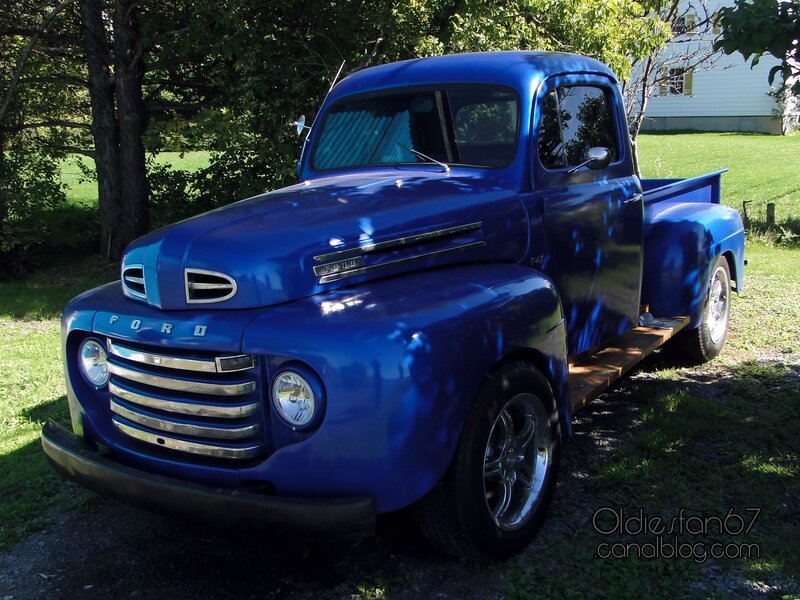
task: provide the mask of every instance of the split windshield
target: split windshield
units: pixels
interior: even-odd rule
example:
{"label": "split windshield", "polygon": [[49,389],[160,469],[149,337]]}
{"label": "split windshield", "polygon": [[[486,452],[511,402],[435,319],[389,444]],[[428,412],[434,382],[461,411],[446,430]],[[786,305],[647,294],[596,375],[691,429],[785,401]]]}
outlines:
{"label": "split windshield", "polygon": [[519,118],[519,103],[515,93],[504,88],[485,87],[471,88],[451,88],[405,92],[396,90],[377,95],[340,101],[327,113],[312,156],[313,169],[328,170],[381,165],[436,164],[409,150],[414,150],[442,163],[494,168],[508,166],[515,156]]}

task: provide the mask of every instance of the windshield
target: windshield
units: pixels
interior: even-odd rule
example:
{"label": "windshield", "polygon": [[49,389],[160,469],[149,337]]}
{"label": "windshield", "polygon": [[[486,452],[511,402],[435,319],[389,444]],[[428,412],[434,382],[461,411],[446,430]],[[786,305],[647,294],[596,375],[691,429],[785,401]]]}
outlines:
{"label": "windshield", "polygon": [[394,90],[378,95],[340,101],[327,114],[312,157],[313,169],[328,170],[377,165],[412,164],[435,164],[419,153],[443,163],[483,167],[504,167],[509,165],[515,156],[519,117],[519,103],[515,93],[507,89],[489,87],[459,88],[405,92]]}

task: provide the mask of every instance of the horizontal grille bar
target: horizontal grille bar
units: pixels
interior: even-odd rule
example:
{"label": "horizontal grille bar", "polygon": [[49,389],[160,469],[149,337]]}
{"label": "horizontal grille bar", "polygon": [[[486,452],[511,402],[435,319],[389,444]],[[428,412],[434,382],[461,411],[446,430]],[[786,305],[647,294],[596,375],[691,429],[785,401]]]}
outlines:
{"label": "horizontal grille bar", "polygon": [[125,389],[111,382],[108,390],[115,396],[128,402],[150,408],[178,414],[193,416],[224,418],[241,418],[255,414],[258,409],[258,404],[254,402],[238,405],[198,404],[158,398]]}
{"label": "horizontal grille bar", "polygon": [[[107,343],[109,352],[119,357],[138,363],[167,368],[212,373],[241,371],[254,367],[254,362],[251,356],[247,355],[224,356],[209,360],[184,358],[141,351],[118,344],[109,339]],[[235,364],[235,369],[225,366]]]}
{"label": "horizontal grille bar", "polygon": [[183,423],[176,422],[162,417],[155,417],[130,410],[112,399],[110,405],[112,412],[124,417],[132,422],[146,426],[156,430],[195,437],[231,440],[241,440],[252,436],[258,432],[261,427],[256,423],[238,427],[223,427],[218,425],[208,426]]}
{"label": "horizontal grille bar", "polygon": [[123,289],[131,296],[142,299],[146,299],[146,286],[143,265],[137,264],[126,267],[122,274]]}
{"label": "horizontal grille bar", "polygon": [[242,446],[221,446],[205,443],[194,442],[144,430],[130,425],[122,421],[119,416],[114,416],[112,420],[114,427],[123,433],[137,440],[160,447],[208,457],[228,459],[244,459],[258,456],[263,451],[263,447],[260,443]]}
{"label": "horizontal grille bar", "polygon": [[228,283],[217,284],[211,283],[189,283],[188,286],[190,291],[218,290],[230,291],[233,289],[233,285]]}
{"label": "horizontal grille bar", "polygon": [[108,367],[110,373],[129,380],[144,384],[171,390],[225,396],[236,396],[243,395],[253,392],[256,388],[256,383],[252,381],[237,383],[214,383],[176,379],[142,372],[109,362]]}

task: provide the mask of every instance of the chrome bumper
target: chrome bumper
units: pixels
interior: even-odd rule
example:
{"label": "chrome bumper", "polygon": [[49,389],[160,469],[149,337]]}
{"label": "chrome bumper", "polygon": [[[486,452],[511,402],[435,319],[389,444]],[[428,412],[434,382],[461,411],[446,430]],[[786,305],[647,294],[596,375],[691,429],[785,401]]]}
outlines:
{"label": "chrome bumper", "polygon": [[71,432],[51,421],[43,427],[41,439],[44,452],[56,471],[65,477],[91,490],[141,508],[223,528],[260,530],[273,534],[286,534],[298,538],[347,540],[368,537],[374,534],[375,512],[372,499],[368,497],[325,499],[291,498],[265,495],[246,491],[213,487],[153,474],[120,464],[77,439]]}

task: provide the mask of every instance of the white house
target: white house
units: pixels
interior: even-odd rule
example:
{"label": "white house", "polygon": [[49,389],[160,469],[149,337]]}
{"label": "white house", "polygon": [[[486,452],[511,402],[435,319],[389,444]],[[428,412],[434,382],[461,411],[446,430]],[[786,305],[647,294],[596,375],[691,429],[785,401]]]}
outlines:
{"label": "white house", "polygon": [[695,1],[681,3],[681,17],[673,28],[674,38],[660,57],[656,74],[659,80],[647,105],[642,130],[683,130],[760,132],[776,134],[784,133],[789,123],[797,123],[796,107],[780,107],[774,96],[770,95],[769,71],[780,62],[770,55],[764,55],[754,69],[739,53],[730,55],[716,54],[711,58],[713,41],[721,33],[716,21],[716,12],[723,6],[733,5],[732,1],[717,0]]}

